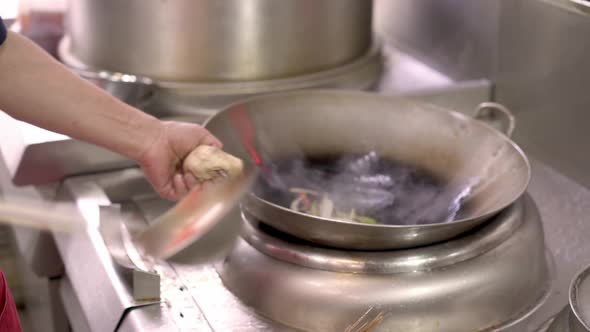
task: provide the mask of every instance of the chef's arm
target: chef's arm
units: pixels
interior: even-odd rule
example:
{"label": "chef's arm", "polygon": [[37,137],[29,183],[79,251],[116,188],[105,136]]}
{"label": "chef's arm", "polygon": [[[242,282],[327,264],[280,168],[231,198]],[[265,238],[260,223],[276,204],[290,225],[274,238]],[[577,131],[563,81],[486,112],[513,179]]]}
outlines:
{"label": "chef's arm", "polygon": [[92,84],[81,79],[58,62],[28,39],[14,32],[8,32],[6,41],[0,45],[0,109],[17,119],[56,132],[99,145],[133,159],[138,160],[152,142],[146,141],[146,137],[156,139],[162,126],[160,121],[116,99]]}

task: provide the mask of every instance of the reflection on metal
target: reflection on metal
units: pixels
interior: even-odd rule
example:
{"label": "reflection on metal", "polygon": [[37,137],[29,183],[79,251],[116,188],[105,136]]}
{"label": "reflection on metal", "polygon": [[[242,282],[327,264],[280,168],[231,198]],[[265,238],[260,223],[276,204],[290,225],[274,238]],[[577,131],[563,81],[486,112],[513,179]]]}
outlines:
{"label": "reflection on metal", "polygon": [[564,307],[555,317],[547,322],[546,327],[538,332],[586,332],[590,331],[589,322],[590,324],[590,264],[578,272],[571,283],[569,291],[569,304]]}
{"label": "reflection on metal", "polygon": [[[89,223],[88,231],[84,233],[68,234],[54,234],[60,254],[65,262],[67,276],[71,290],[64,293],[66,310],[77,315],[75,319],[84,321],[82,325],[88,325],[91,331],[113,331],[117,325],[132,327],[137,331],[148,331],[150,326],[169,327],[173,324],[190,330],[209,331],[209,326],[201,311],[187,291],[187,287],[180,281],[172,267],[167,263],[141,260],[129,250],[128,238],[122,235],[120,227],[125,227],[129,233],[133,234],[146,225],[146,220],[138,213],[134,203],[125,201],[119,209],[116,198],[139,199],[145,196],[155,195],[140,171],[133,169],[69,179],[64,184],[62,199],[74,200]],[[152,313],[156,309],[158,317],[147,317],[141,314],[147,312]],[[87,290],[100,290],[99,297]],[[160,301],[164,304],[154,306],[148,304]],[[166,208],[170,207],[164,204],[159,207]],[[149,309],[142,309],[147,304]],[[144,320],[137,321],[138,316]]]}
{"label": "reflection on metal", "polygon": [[587,150],[587,143],[590,139],[590,132],[587,125],[590,120],[588,91],[587,87],[590,83],[590,66],[586,66],[590,49],[587,38],[590,33],[590,15],[582,10],[588,7],[587,1],[579,1],[580,6],[576,6],[569,0],[533,0],[517,1],[503,0],[501,4],[497,72],[494,76],[496,100],[506,105],[515,111],[519,126],[514,138],[531,156],[535,157],[585,186],[590,188],[590,158],[588,154],[578,152]]}
{"label": "reflection on metal", "polygon": [[590,266],[586,266],[574,279],[570,287],[569,300],[570,298],[570,308],[574,316],[570,318],[570,326],[575,326],[574,330],[575,332],[590,331]]}
{"label": "reflection on metal", "polygon": [[[363,90],[373,86],[379,77],[382,70],[382,58],[378,41],[371,46],[367,52],[355,60],[336,67],[291,77],[254,81],[218,81],[204,82],[172,81],[168,82],[155,80],[145,77],[107,71],[87,66],[68,53],[69,39],[65,38],[60,45],[60,57],[74,72],[96,84],[121,100],[134,106],[149,109],[165,108],[168,113],[177,113],[188,106],[194,110],[203,109],[218,109],[238,100],[254,95],[301,89],[324,88],[358,89]],[[127,78],[126,83],[120,78]]]}
{"label": "reflection on metal", "polygon": [[486,78],[493,78],[497,59],[497,43],[500,8],[504,0],[470,1],[442,0],[374,0],[374,26],[376,33],[386,44],[390,44],[400,49],[447,76],[459,81]]}
{"label": "reflection on metal", "polygon": [[68,25],[67,36],[72,40],[68,52],[84,63],[95,67],[144,75],[163,81],[206,82],[243,82],[295,76],[334,67],[353,61],[364,53],[371,45],[371,0],[318,0],[310,2],[302,2],[298,0],[285,0],[278,2],[271,0],[218,0],[134,1],[104,0],[99,3],[92,0],[71,1],[67,7]]}

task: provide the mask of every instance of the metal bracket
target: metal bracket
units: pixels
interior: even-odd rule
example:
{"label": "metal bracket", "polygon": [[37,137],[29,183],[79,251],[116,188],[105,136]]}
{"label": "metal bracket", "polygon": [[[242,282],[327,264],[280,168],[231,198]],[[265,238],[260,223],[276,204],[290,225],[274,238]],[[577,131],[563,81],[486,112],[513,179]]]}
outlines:
{"label": "metal bracket", "polygon": [[131,237],[123,218],[123,214],[119,205],[100,206],[100,223],[99,230],[108,249],[115,263],[115,269],[125,283],[132,296],[135,301],[140,301],[142,305],[146,302],[156,303],[160,301],[160,276],[154,271],[150,271],[149,267],[145,264],[131,242]]}

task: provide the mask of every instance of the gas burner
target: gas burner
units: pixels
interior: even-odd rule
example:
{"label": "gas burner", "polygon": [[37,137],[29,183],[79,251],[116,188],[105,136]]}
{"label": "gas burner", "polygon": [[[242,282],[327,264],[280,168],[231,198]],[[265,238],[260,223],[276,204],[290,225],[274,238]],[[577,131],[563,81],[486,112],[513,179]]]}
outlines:
{"label": "gas burner", "polygon": [[447,242],[411,249],[387,251],[347,251],[321,247],[290,237],[261,224],[246,214],[242,214],[244,227],[242,237],[230,255],[217,269],[226,287],[246,304],[270,319],[295,328],[310,331],[353,331],[352,327],[362,323],[375,325],[371,331],[476,331],[492,329],[503,329],[525,318],[542,303],[550,288],[550,277],[540,216],[536,205],[528,195],[524,196],[489,222],[479,228]]}

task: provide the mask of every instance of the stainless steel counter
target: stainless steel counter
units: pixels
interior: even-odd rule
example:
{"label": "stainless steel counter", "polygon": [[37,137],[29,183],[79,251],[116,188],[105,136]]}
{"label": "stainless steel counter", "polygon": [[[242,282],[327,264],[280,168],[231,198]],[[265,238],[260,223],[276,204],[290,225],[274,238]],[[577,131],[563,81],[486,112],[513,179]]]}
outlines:
{"label": "stainless steel counter", "polygon": [[590,191],[583,186],[578,184],[545,165],[535,161],[532,165],[533,175],[529,190],[541,213],[547,246],[553,258],[554,276],[553,287],[546,302],[526,321],[512,329],[512,331],[533,331],[545,320],[556,314],[567,304],[569,285],[575,273],[590,263],[590,211]]}

